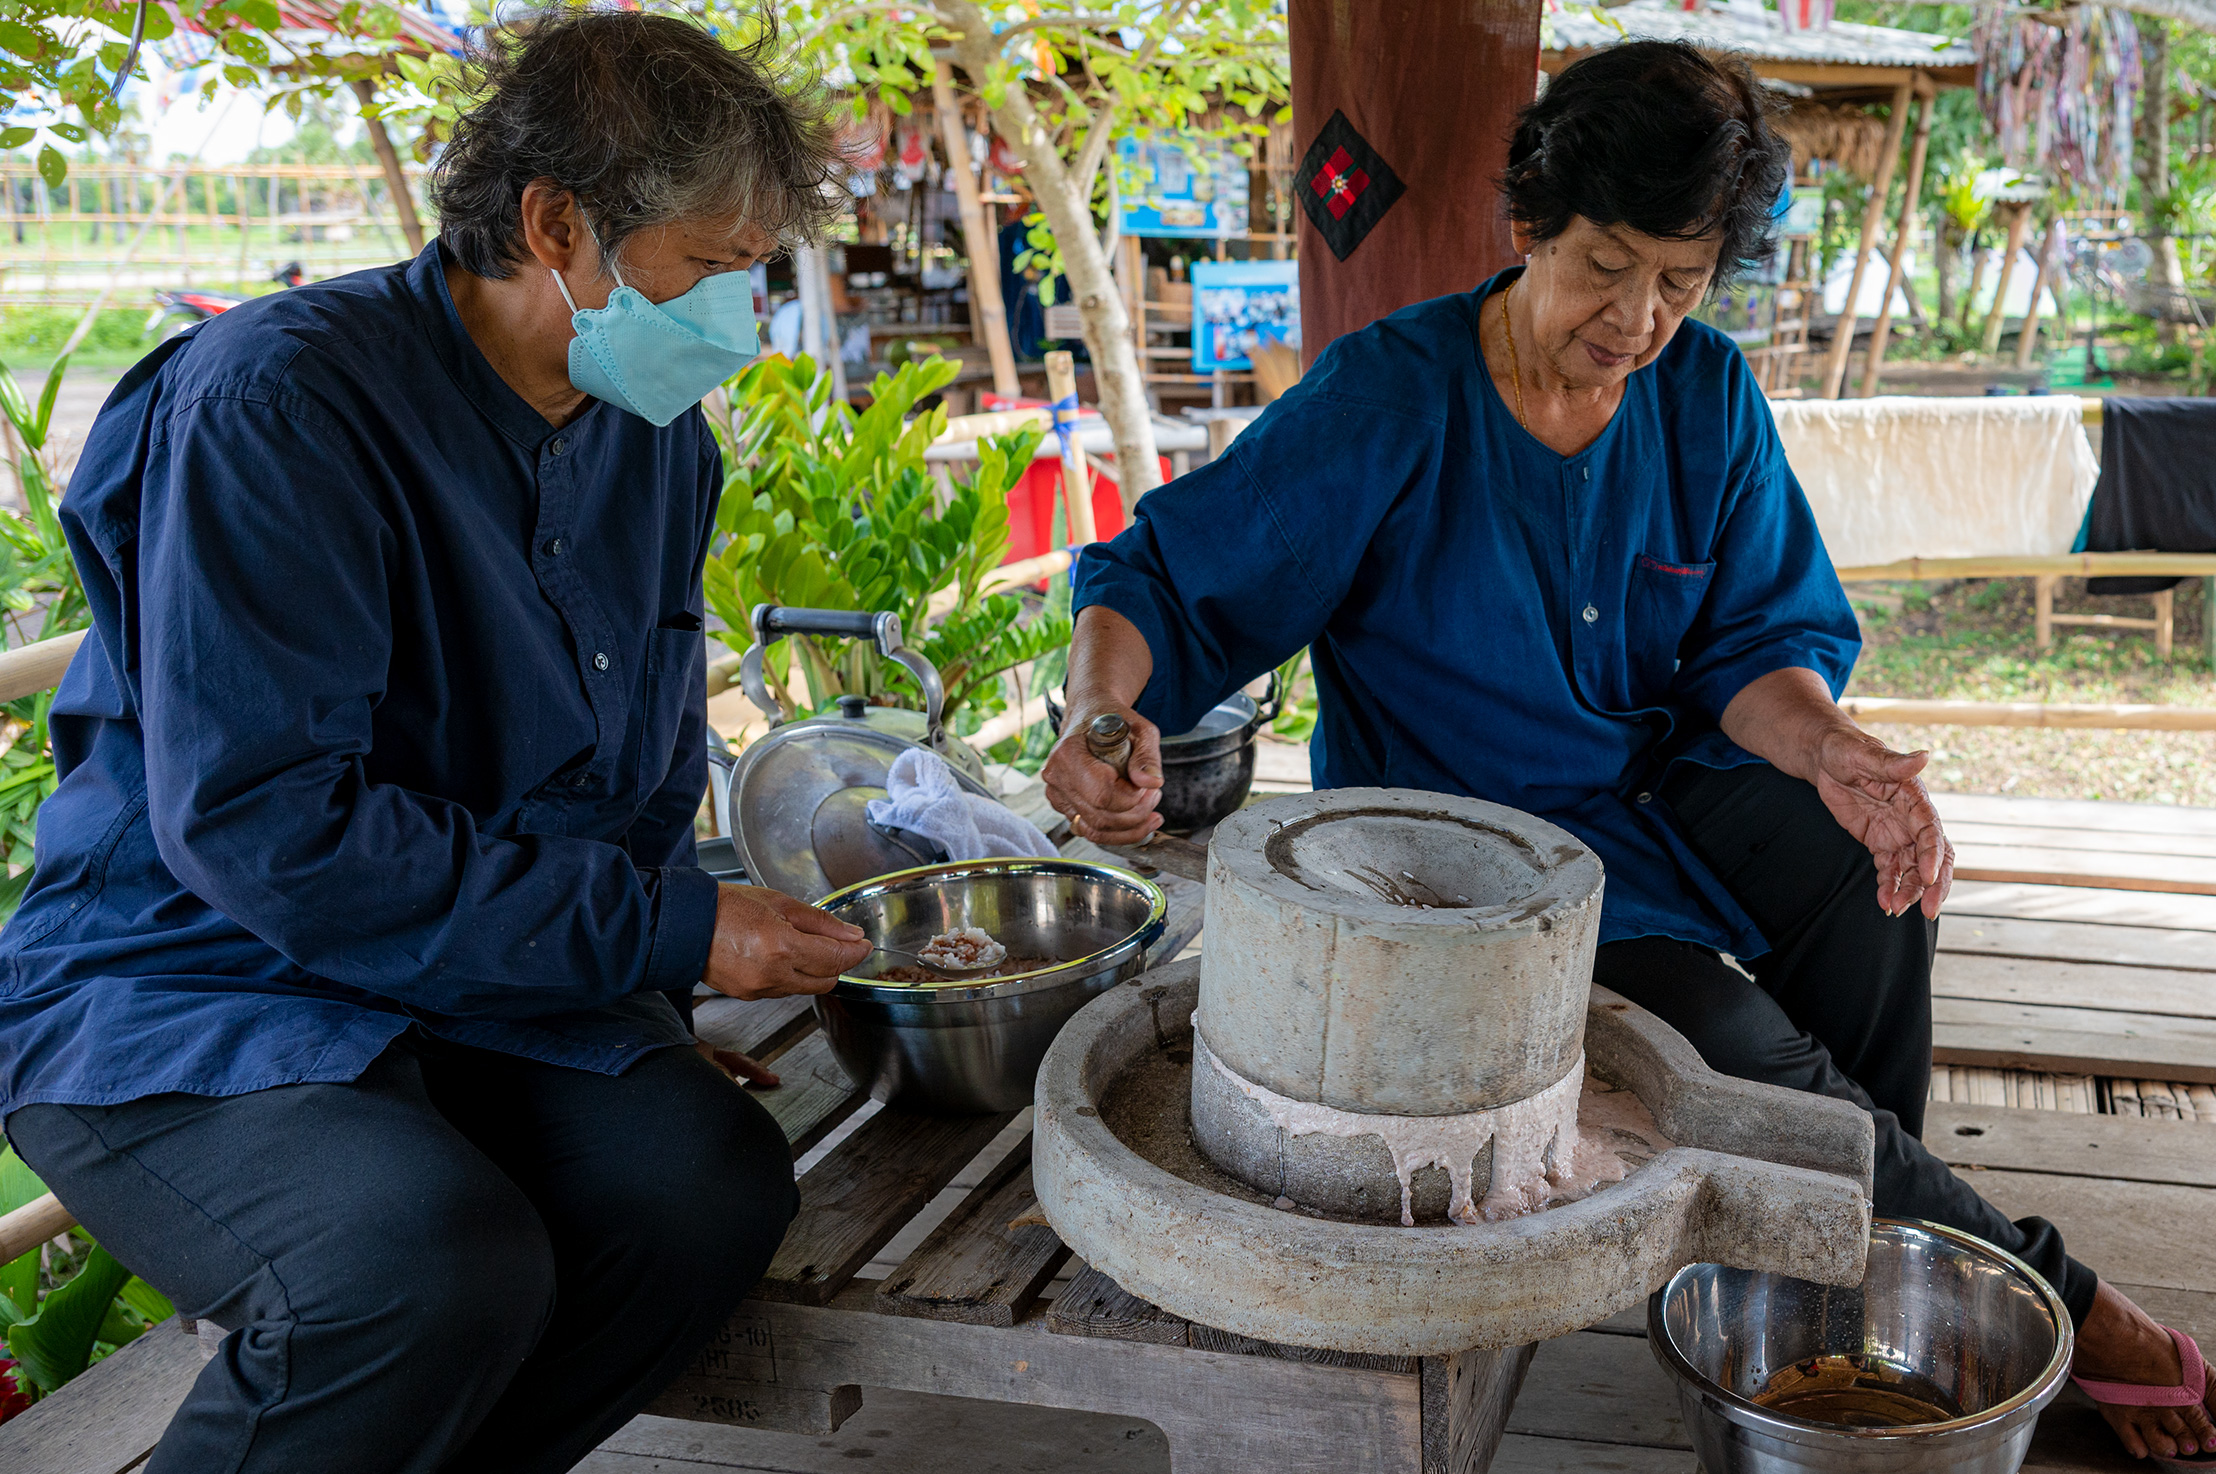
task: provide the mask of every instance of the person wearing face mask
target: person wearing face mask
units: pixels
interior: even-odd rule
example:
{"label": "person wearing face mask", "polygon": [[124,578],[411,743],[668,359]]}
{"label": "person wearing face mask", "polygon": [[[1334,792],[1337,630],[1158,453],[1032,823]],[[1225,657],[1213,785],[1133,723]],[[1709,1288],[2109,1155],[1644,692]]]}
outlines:
{"label": "person wearing face mask", "polygon": [[726,1072],[773,1078],[751,1062],[698,1048],[687,1023],[696,984],[745,999],[822,992],[869,951],[859,931],[783,895],[716,881],[696,864],[692,825],[706,786],[702,571],[723,471],[697,402],[756,352],[748,266],[828,218],[837,147],[821,101],[768,68],[774,37],[738,52],[688,20],[630,12],[554,10],[472,58],[477,96],[435,166],[440,237],[414,260],[257,299],[169,342],[125,376],[94,426],[61,510],[94,619],[52,705],[59,786],[42,811],[34,877],[0,940],[0,1112],[12,1145],[104,1245],[193,1316],[229,1331],[146,1466],[150,1474],[569,1469],[664,1387],[763,1273],[797,1207],[790,1152],[776,1123]]}
{"label": "person wearing face mask", "polygon": [[[1953,855],[1919,775],[1927,755],[1892,752],[1836,706],[1859,649],[1857,626],[1748,365],[1726,336],[1686,317],[1714,287],[1769,257],[1791,154],[1770,126],[1767,94],[1744,67],[1677,44],[1634,43],[1603,50],[1561,71],[1517,123],[1501,188],[1520,264],[1463,293],[1416,305],[1330,344],[1304,378],[1210,465],[1140,501],[1133,527],[1079,561],[1064,736],[1043,770],[1050,798],[1081,836],[1127,845],[1159,827],[1160,731],[1184,731],[1238,687],[1308,648],[1320,704],[1312,761],[1317,787],[1385,786],[1472,795],[1546,817],[1589,843],[1607,867],[1595,978],[1677,1027],[1718,1071],[1850,1100],[1872,1114],[1877,1214],[1948,1223],[2020,1255],[2056,1285],[2078,1326],[2076,1370],[2134,1456],[2216,1449],[2201,1356],[2067,1253],[2052,1223],[2005,1218],[1920,1144],[1931,1054],[1930,971]],[[1081,734],[1105,713],[1127,720],[1137,748],[1126,777],[1089,756]]]}

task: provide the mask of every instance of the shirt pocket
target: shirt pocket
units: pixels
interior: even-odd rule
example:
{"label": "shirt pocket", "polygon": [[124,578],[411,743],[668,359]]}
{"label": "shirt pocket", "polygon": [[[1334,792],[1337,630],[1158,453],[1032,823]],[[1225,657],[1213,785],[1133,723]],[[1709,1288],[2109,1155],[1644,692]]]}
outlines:
{"label": "shirt pocket", "polygon": [[1635,560],[1627,603],[1625,635],[1634,702],[1641,706],[1661,705],[1673,684],[1684,639],[1691,630],[1712,582],[1715,562],[1673,563],[1642,553]]}
{"label": "shirt pocket", "polygon": [[692,686],[692,670],[702,657],[704,635],[695,616],[681,615],[665,622],[650,633],[646,653],[644,684],[640,701],[640,731],[633,798],[634,808],[643,807],[663,784],[672,768],[675,744]]}

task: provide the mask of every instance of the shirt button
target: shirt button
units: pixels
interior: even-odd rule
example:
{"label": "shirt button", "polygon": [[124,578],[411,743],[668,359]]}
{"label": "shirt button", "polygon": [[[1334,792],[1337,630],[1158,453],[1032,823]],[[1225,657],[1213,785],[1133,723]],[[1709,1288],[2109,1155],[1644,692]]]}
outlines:
{"label": "shirt button", "polygon": [[562,437],[557,437],[550,442],[550,449],[553,455],[558,456],[564,454],[566,447],[566,442]]}
{"label": "shirt button", "polygon": [[1599,612],[1595,606],[1589,604],[1582,610],[1582,619],[1589,624],[1595,623],[1599,617]]}
{"label": "shirt button", "polygon": [[1589,481],[1590,477],[1590,466],[1581,468],[1581,480]]}
{"label": "shirt button", "polygon": [[610,668],[610,658],[603,652],[594,654],[593,661],[594,668],[598,671],[605,672]]}
{"label": "shirt button", "polygon": [[558,557],[563,553],[565,546],[564,540],[560,538],[554,538],[547,543],[546,548],[547,555]]}
{"label": "shirt button", "polygon": [[1637,795],[1636,801],[1641,804],[1646,804],[1650,802],[1652,798],[1651,792],[1642,792]]}

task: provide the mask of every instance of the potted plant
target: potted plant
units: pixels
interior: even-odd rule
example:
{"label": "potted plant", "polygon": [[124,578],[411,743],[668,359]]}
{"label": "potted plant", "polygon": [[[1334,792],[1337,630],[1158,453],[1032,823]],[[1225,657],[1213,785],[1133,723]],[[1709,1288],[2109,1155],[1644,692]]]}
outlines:
{"label": "potted plant", "polygon": [[[770,356],[751,365],[729,383],[730,415],[711,418],[724,448],[726,479],[716,539],[703,575],[707,604],[724,625],[717,637],[738,652],[750,645],[749,611],[759,603],[897,613],[911,643],[938,668],[945,687],[945,721],[960,734],[1006,706],[1000,676],[1067,645],[1072,625],[1065,612],[1027,612],[1023,599],[984,587],[1011,545],[1007,501],[1044,433],[1036,426],[980,442],[978,463],[967,479],[935,478],[923,454],[947,424],[943,409],[915,407],[954,379],[960,364],[932,355],[877,377],[867,410],[833,402],[830,376],[809,359]],[[907,672],[862,643],[792,635],[765,650],[764,675],[786,718],[823,709],[841,695],[859,695],[883,705],[916,706],[921,698]]]}

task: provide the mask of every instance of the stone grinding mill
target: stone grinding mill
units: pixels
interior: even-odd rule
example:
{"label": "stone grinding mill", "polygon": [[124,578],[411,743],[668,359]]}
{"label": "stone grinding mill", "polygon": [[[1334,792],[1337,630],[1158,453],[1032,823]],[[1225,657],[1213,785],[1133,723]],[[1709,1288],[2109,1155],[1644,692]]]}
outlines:
{"label": "stone grinding mill", "polygon": [[1152,970],[1089,1004],[1060,1035],[1039,1071],[1033,1180],[1047,1218],[1073,1250],[1132,1293],[1197,1323],[1296,1347],[1404,1356],[1517,1347],[1587,1326],[1638,1302],[1682,1264],[1713,1262],[1835,1284],[1859,1282],[1868,1238],[1873,1126],[1851,1105],[1718,1076],[1662,1021],[1590,982],[1603,887],[1600,861],[1563,829],[1481,801],[1395,790],[1341,789],[1266,801],[1225,820],[1208,851],[1206,948],[1200,962]]}

